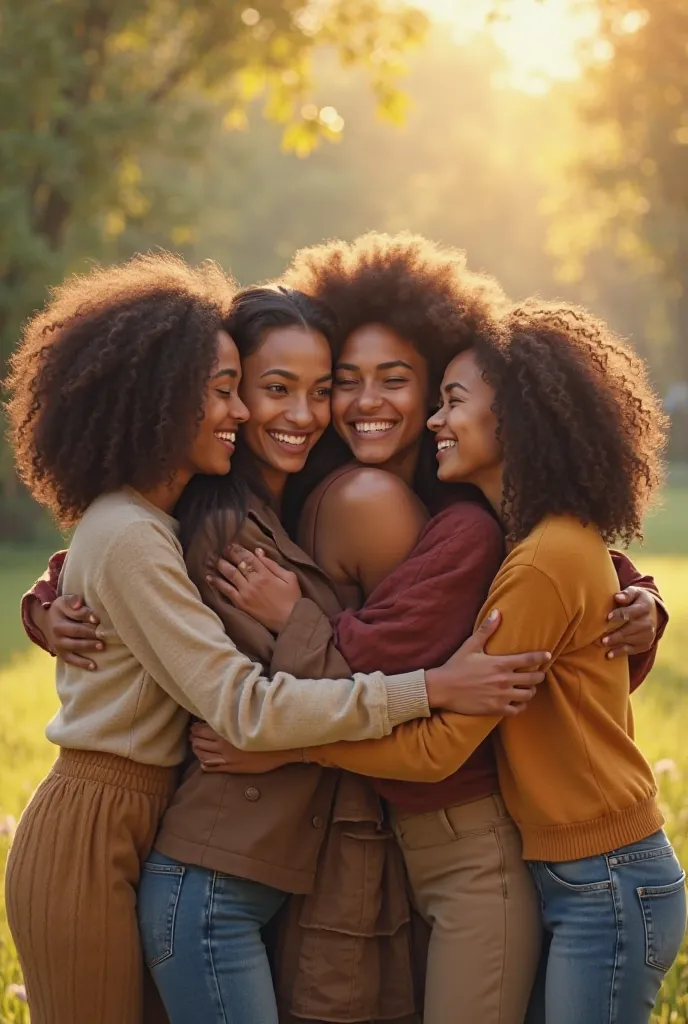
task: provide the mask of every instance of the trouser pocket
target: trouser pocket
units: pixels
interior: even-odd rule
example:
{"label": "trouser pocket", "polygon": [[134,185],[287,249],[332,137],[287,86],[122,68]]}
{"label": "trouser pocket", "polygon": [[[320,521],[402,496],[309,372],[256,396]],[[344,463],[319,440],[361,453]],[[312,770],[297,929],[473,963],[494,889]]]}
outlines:
{"label": "trouser pocket", "polygon": [[636,891],[640,902],[645,926],[645,939],[646,963],[664,972],[669,970],[679,951],[685,933],[686,917],[685,872],[681,872],[681,876],[675,882],[664,885],[638,887]]}
{"label": "trouser pocket", "polygon": [[139,927],[145,962],[149,968],[155,967],[174,954],[175,919],[182,885],[186,868],[154,852],[148,861],[143,864],[138,894],[138,911]]}

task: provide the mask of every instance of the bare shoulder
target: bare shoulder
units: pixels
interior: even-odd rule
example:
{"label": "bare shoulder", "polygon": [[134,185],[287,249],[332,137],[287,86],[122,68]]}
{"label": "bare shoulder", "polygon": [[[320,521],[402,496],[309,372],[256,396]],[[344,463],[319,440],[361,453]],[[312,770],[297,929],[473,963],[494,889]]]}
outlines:
{"label": "bare shoulder", "polygon": [[397,515],[407,513],[415,514],[421,523],[427,521],[427,512],[424,505],[407,484],[390,472],[372,467],[356,467],[333,482],[323,496],[322,507],[331,506],[353,514],[371,516],[378,518],[389,514],[393,510]]}
{"label": "bare shoulder", "polygon": [[428,519],[427,509],[410,488],[391,473],[371,467],[353,466],[350,471],[341,474],[320,491],[317,509],[317,522],[313,540],[313,558],[336,580],[356,584],[366,595],[412,551]]}

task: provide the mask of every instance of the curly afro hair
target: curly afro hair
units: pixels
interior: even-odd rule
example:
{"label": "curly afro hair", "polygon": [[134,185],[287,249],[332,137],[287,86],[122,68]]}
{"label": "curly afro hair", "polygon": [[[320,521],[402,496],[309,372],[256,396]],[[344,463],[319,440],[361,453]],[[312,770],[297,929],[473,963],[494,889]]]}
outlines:
{"label": "curly afro hair", "polygon": [[406,232],[395,235],[371,232],[351,242],[337,240],[299,250],[284,276],[283,283],[317,298],[333,311],[338,323],[338,342],[339,348],[354,330],[371,323],[381,323],[412,343],[428,361],[433,398],[439,386],[444,368],[456,352],[471,345],[476,335],[493,330],[496,315],[506,307],[506,299],[497,282],[487,276],[469,272],[463,251],[443,247],[420,236]]}
{"label": "curly afro hair", "polygon": [[45,307],[28,324],[12,361],[8,380],[10,433],[19,474],[38,501],[48,506],[62,526],[72,525],[98,495],[129,485],[144,490],[166,479],[182,462],[201,415],[206,382],[215,360],[218,330],[222,328],[236,287],[214,263],[193,269],[175,256],[163,253],[138,256],[119,266],[92,270],[88,275],[72,277],[56,289]]}
{"label": "curly afro hair", "polygon": [[597,527],[607,544],[619,539],[626,544],[642,534],[642,518],[651,497],[663,478],[662,451],[665,443],[667,422],[660,403],[649,382],[644,363],[614,335],[606,324],[580,308],[532,301],[514,308],[505,316],[503,336],[491,342],[479,338],[474,351],[487,381],[494,387],[498,434],[504,446],[504,515],[510,539],[522,540],[546,514],[570,514]]}

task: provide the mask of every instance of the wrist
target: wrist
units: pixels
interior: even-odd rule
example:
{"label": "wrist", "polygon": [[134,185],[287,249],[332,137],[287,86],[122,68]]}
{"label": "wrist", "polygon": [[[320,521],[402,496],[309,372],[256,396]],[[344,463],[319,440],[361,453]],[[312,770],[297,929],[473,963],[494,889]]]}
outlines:
{"label": "wrist", "polygon": [[286,627],[292,616],[298,601],[294,601],[288,608],[283,609],[278,619],[274,620],[271,626],[271,631],[277,636]]}
{"label": "wrist", "polygon": [[429,707],[434,709],[447,707],[447,687],[445,678],[441,668],[433,668],[425,671],[425,680]]}

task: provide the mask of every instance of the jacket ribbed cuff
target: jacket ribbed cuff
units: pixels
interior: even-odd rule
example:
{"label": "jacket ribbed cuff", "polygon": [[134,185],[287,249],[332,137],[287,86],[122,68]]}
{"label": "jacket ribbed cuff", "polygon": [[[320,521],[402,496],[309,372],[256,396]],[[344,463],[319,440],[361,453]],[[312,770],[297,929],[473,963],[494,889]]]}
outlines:
{"label": "jacket ribbed cuff", "polygon": [[425,680],[425,673],[422,669],[416,671],[383,677],[387,692],[387,710],[390,724],[392,728],[407,721],[418,718],[426,718],[430,716],[430,711]]}

